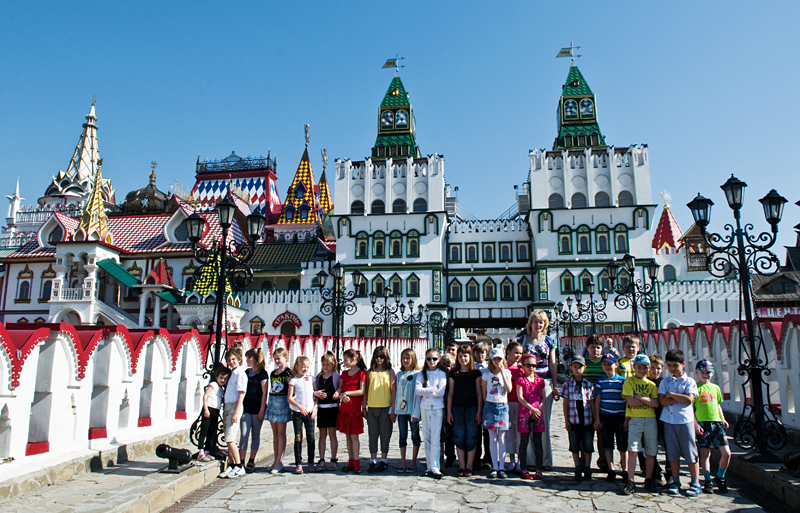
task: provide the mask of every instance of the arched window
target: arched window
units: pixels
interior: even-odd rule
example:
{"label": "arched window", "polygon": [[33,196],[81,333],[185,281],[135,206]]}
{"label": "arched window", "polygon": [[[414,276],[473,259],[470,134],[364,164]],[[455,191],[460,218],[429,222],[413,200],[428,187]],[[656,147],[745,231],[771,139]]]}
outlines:
{"label": "arched window", "polygon": [[450,285],[450,301],[462,301],[461,294],[461,285],[456,279]]}
{"label": "arched window", "polygon": [[589,234],[580,234],[578,241],[579,242],[578,251],[580,253],[590,253],[591,251],[589,240]]}
{"label": "arched window", "polygon": [[391,290],[393,295],[398,294],[402,295],[402,280],[398,276],[394,276],[391,280]]}
{"label": "arched window", "polygon": [[514,289],[513,283],[506,277],[501,284],[501,301],[513,301],[514,297],[513,291]]}
{"label": "arched window", "polygon": [[288,289],[291,290],[300,290],[300,280],[296,279],[291,279],[288,284]]}
{"label": "arched window", "polygon": [[392,204],[392,212],[395,213],[405,213],[406,211],[406,203],[404,200],[400,199],[396,199]]}
{"label": "arched window", "polygon": [[604,233],[598,234],[597,239],[597,249],[598,253],[608,253],[609,251],[608,235]]}
{"label": "arched window", "polygon": [[371,209],[371,213],[374,214],[385,214],[385,205],[383,201],[381,200],[376,200],[372,202]]}
{"label": "arched window", "polygon": [[373,290],[378,296],[382,296],[384,293],[384,287],[385,283],[383,278],[380,275],[373,280]]}
{"label": "arched window", "polygon": [[501,243],[500,248],[500,262],[506,262],[511,261],[511,244]]}
{"label": "arched window", "polygon": [[560,238],[559,252],[563,254],[568,254],[572,252],[571,245],[571,236],[562,234]]}
{"label": "arched window", "polygon": [[293,220],[294,216],[294,208],[290,206],[286,208],[285,213],[285,218],[288,222],[289,221]]}
{"label": "arched window", "polygon": [[298,199],[303,199],[304,195],[305,189],[302,184],[303,183],[298,183],[298,184],[295,189],[295,197]]}
{"label": "arched window", "polygon": [[495,255],[494,250],[495,248],[494,243],[483,243],[483,262],[495,262]]}
{"label": "arched window", "polygon": [[358,240],[356,247],[356,258],[367,258],[368,256],[367,251],[368,245],[366,240]]}
{"label": "arched window", "polygon": [[[63,237],[63,232],[62,227],[58,226],[49,234],[51,235],[47,238],[49,242],[60,241]],[[183,224],[180,225],[183,226]]]}
{"label": "arched window", "polygon": [[30,281],[21,281],[19,285],[18,291],[18,295],[17,300],[30,300]]}
{"label": "arched window", "polygon": [[52,280],[47,280],[42,283],[41,298],[43,300],[47,300],[51,299],[52,287]]}
{"label": "arched window", "polygon": [[364,204],[361,200],[356,200],[351,203],[351,208],[350,210],[351,214],[364,214]]}
{"label": "arched window", "polygon": [[419,279],[415,275],[411,275],[407,281],[407,295],[410,297],[419,297]]}
{"label": "arched window", "polygon": [[397,258],[402,257],[402,243],[401,239],[392,239],[390,249],[390,257]]}
{"label": "arched window", "polygon": [[418,232],[413,230],[408,233],[407,238],[407,257],[419,257],[419,237]]}
{"label": "arched window", "polygon": [[565,273],[562,277],[562,293],[572,293],[574,290],[574,279],[573,275],[569,273]]}
{"label": "arched window", "polygon": [[301,217],[300,215],[301,220],[307,220],[308,218],[309,211],[310,209],[306,206],[302,206],[300,210]]}
{"label": "arched window", "polygon": [[477,251],[477,244],[466,244],[466,262],[478,262]]}
{"label": "arched window", "polygon": [[626,233],[617,233],[616,238],[616,252],[620,253],[624,253],[628,251],[627,242],[627,238]]}
{"label": "arched window", "polygon": [[618,206],[622,207],[625,206],[634,206],[633,195],[628,191],[621,191],[618,196]]}
{"label": "arched window", "polygon": [[487,279],[484,283],[484,301],[496,301],[496,286],[493,280]]}
{"label": "arched window", "polygon": [[261,285],[261,290],[264,291],[269,291],[273,289],[273,284],[270,280],[265,280]]}
{"label": "arched window", "polygon": [[579,192],[572,194],[571,203],[571,208],[581,208],[587,206],[586,199],[585,195]]}
{"label": "arched window", "polygon": [[611,205],[609,195],[605,192],[600,191],[595,196],[595,207],[610,207]]}
{"label": "arched window", "polygon": [[519,300],[530,300],[531,296],[531,291],[530,282],[524,277],[519,283],[519,292],[518,297],[519,295]]}
{"label": "arched window", "polygon": [[383,232],[376,232],[373,236],[373,258],[384,258],[385,254],[385,237]]}
{"label": "arched window", "polygon": [[467,301],[479,301],[479,287],[477,282],[472,278],[467,285],[467,295],[466,297]]}
{"label": "arched window", "polygon": [[666,265],[663,270],[664,276],[664,281],[675,281],[676,279],[676,272],[675,268],[671,265]]}
{"label": "arched window", "polygon": [[562,196],[557,193],[553,193],[555,194],[550,195],[548,202],[548,208],[555,209],[564,208],[564,200]]}
{"label": "arched window", "polygon": [[527,261],[529,260],[528,249],[528,244],[526,243],[519,243],[518,246],[518,258],[517,256],[518,261]]}
{"label": "arched window", "polygon": [[413,201],[413,211],[416,212],[426,212],[427,210],[427,202],[424,198],[419,198]]}

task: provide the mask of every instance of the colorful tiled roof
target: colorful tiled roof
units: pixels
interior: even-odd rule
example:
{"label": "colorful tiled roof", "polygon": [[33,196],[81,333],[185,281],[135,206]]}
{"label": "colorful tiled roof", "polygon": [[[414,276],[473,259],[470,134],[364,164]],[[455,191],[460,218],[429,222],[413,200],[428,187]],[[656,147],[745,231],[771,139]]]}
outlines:
{"label": "colorful tiled roof", "polygon": [[320,248],[318,242],[306,242],[308,243],[288,244],[263,244],[256,247],[254,254],[249,263],[254,272],[283,272],[294,271],[299,272],[302,268],[302,264],[310,261]]}
{"label": "colorful tiled roof", "polygon": [[670,210],[668,205],[665,205],[652,241],[652,247],[656,250],[657,254],[663,248],[679,249],[683,244],[681,240],[683,234]]}
{"label": "colorful tiled roof", "polygon": [[[306,148],[289,189],[277,224],[282,225],[314,225],[318,223],[318,215],[319,205],[316,194],[316,185],[312,168]],[[287,220],[287,213],[290,214]]]}
{"label": "colorful tiled roof", "polygon": [[61,241],[71,240],[73,238],[74,234],[77,229],[79,224],[79,220],[68,216],[60,212],[55,211],[53,215],[56,220],[61,225],[63,229],[63,233]]}
{"label": "colorful tiled roof", "polygon": [[168,270],[168,266],[164,263],[163,259],[159,259],[159,261],[150,272],[145,280],[145,283],[150,284],[163,285],[177,288]]}
{"label": "colorful tiled roof", "polygon": [[325,170],[323,170],[319,185],[319,205],[322,211],[326,214],[332,211],[334,205],[333,203],[329,185],[327,181],[326,176]]}
{"label": "colorful tiled roof", "polygon": [[382,107],[405,106],[410,106],[408,95],[400,78],[397,74],[391,82],[383,100],[380,106]]}
{"label": "colorful tiled roof", "polygon": [[100,241],[108,244],[112,243],[113,237],[109,230],[108,219],[105,210],[105,205],[102,193],[102,173],[101,171],[102,159],[98,163],[97,170],[94,177],[94,186],[82,214],[78,229],[75,235],[75,240],[90,241]]}
{"label": "colorful tiled roof", "polygon": [[576,65],[572,65],[569,70],[567,79],[562,89],[562,96],[568,96],[593,95],[592,91],[588,85],[580,71]]}

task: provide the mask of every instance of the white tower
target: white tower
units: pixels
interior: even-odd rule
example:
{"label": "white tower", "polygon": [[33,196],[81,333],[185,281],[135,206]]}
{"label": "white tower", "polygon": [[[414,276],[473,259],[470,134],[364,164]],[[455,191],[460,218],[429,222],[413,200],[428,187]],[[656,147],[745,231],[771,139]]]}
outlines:
{"label": "white tower", "polygon": [[6,220],[6,224],[10,233],[15,233],[16,229],[15,222],[16,216],[20,209],[21,201],[25,199],[19,196],[19,179],[17,179],[15,190],[12,196],[6,196],[10,202]]}

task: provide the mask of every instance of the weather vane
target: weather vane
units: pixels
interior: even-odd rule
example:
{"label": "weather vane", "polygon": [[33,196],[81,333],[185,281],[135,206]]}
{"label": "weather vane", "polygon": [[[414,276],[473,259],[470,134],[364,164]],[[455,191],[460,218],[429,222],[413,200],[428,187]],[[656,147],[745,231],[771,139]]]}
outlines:
{"label": "weather vane", "polygon": [[151,166],[153,173],[158,165],[156,161],[151,161]]}
{"label": "weather vane", "polygon": [[575,59],[580,58],[582,55],[573,55],[573,51],[581,48],[580,46],[576,46],[571,42],[569,47],[561,48],[556,57],[556,58],[560,58],[569,57],[572,59],[572,65],[575,65]]}
{"label": "weather vane", "polygon": [[305,133],[305,146],[307,147],[309,143],[310,139],[309,130],[310,125],[308,124],[307,123],[304,127]]}
{"label": "weather vane", "polygon": [[665,208],[669,208],[672,198],[671,194],[667,191],[666,190],[662,190],[659,194],[660,199],[663,201]]}
{"label": "weather vane", "polygon": [[382,69],[395,67],[397,74],[400,68],[406,67],[398,62],[406,59],[403,57],[399,57],[399,54],[396,54],[396,57],[391,59],[387,59],[382,68]]}
{"label": "weather vane", "polygon": [[322,149],[321,152],[323,164],[323,173],[328,163],[328,158],[326,149]]}
{"label": "weather vane", "polygon": [[96,102],[96,94],[93,94],[92,99],[92,104],[94,105]]}

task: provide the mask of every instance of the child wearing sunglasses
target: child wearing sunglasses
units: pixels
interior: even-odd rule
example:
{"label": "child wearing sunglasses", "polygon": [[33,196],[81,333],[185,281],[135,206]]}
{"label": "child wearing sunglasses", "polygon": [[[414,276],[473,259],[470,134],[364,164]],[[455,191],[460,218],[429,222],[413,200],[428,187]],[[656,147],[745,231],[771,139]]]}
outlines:
{"label": "child wearing sunglasses", "polygon": [[[390,361],[388,350],[385,346],[378,346],[374,350],[367,378],[366,398],[363,404],[363,416],[367,419],[368,429],[368,439],[371,461],[368,469],[368,473],[383,472],[388,469],[388,453],[393,424],[396,419],[393,409],[396,392],[396,376]],[[377,462],[378,442],[380,438],[381,460]]]}
{"label": "child wearing sunglasses", "polygon": [[[545,397],[544,390],[544,379],[538,376],[535,372],[537,365],[537,356],[530,354],[522,356],[520,366],[522,373],[515,382],[515,391],[519,404],[517,427],[520,437],[519,449],[520,477],[527,480],[536,479],[543,479],[542,471],[543,451],[542,435],[546,429],[542,412]],[[527,463],[527,449],[530,437],[532,443],[536,460],[536,471],[534,476],[529,475]]]}
{"label": "child wearing sunglasses", "polygon": [[444,414],[444,398],[447,385],[447,377],[443,371],[438,368],[440,353],[439,349],[431,348],[426,353],[426,360],[422,370],[417,376],[415,387],[415,402],[412,422],[421,421],[422,435],[425,443],[427,470],[425,474],[436,479],[441,479],[440,460],[441,442],[440,437]]}

